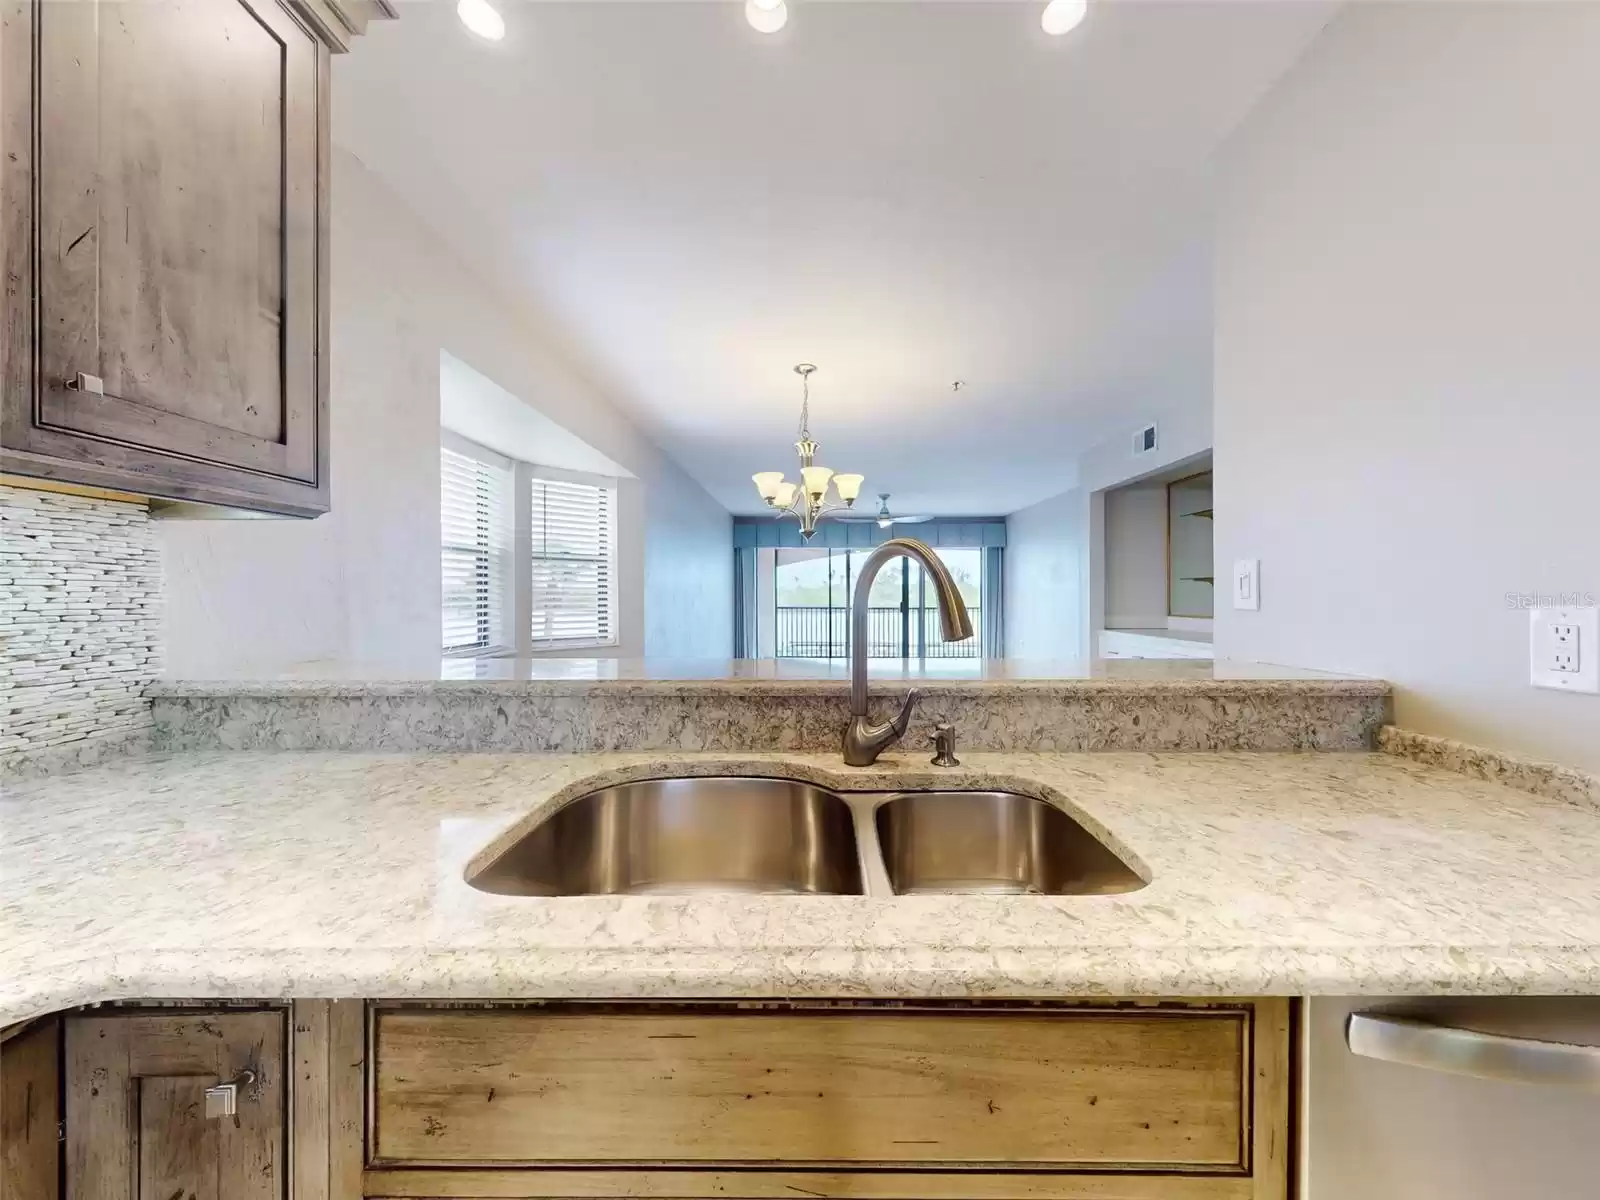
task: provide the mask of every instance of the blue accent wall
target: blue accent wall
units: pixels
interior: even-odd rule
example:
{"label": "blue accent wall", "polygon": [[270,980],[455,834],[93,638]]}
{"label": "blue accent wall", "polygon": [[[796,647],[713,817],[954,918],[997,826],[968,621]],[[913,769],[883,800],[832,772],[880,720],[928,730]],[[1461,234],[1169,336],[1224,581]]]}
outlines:
{"label": "blue accent wall", "polygon": [[912,537],[934,547],[1003,547],[1006,543],[1006,523],[1003,517],[981,518],[940,518],[921,523],[897,525],[885,530],[872,523],[840,522],[822,519],[809,543],[803,539],[797,522],[792,518],[735,516],[732,528],[734,548],[870,548],[896,536]]}

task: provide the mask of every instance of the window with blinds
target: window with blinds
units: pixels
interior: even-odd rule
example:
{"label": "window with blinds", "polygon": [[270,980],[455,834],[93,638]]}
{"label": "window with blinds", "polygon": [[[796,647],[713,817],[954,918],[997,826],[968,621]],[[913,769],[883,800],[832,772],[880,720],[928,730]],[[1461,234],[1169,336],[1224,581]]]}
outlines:
{"label": "window with blinds", "polygon": [[536,476],[530,480],[530,634],[533,647],[610,645],[616,642],[615,587],[616,564],[615,489],[610,485]]}
{"label": "window with blinds", "polygon": [[441,447],[441,522],[442,642],[444,653],[494,650],[510,647],[507,594],[510,579],[513,475],[510,466]]}

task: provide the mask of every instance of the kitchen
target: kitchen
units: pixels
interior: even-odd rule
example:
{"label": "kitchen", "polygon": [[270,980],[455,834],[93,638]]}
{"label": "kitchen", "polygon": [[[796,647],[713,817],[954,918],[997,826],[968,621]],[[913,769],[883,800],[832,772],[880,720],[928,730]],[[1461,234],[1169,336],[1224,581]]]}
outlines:
{"label": "kitchen", "polygon": [[[496,45],[447,5],[136,3],[110,10],[19,1],[6,8],[0,54],[8,290],[4,443],[5,790],[0,812],[5,1196],[431,1196],[1582,1196],[1592,1185],[1600,931],[1592,593],[1599,556],[1582,520],[1595,372],[1582,286],[1593,257],[1596,5],[1094,5],[1073,29],[1047,30],[1038,5],[790,5],[777,31],[765,6],[510,4]],[[1117,102],[1130,199],[1164,183],[1205,230],[1199,275],[1164,208],[1115,227],[1145,258],[1096,279],[1202,299],[1204,320],[1090,321],[998,257],[1051,320],[957,347],[940,324],[941,268],[871,254],[858,228],[919,242],[972,199],[955,185],[883,209],[824,152],[795,97],[827,81],[846,116],[870,93],[908,101],[840,157],[888,137],[930,173],[954,151],[990,166],[942,78],[963,61],[1008,105],[1007,76]],[[809,422],[829,461],[940,529],[1003,514],[1000,586],[980,607],[1003,615],[1004,647],[961,675],[915,657],[803,660],[735,655],[740,527],[764,512],[749,476],[788,461],[800,400],[791,366],[816,358]],[[474,659],[471,678],[440,678],[441,351],[477,370],[591,452],[546,467],[615,478],[615,632],[608,643]],[[1213,660],[1104,660],[1107,492],[1215,463],[1215,561],[1259,563],[1257,608],[1217,601]],[[445,101],[518,114],[527,85],[581,97],[519,151],[542,172],[520,180],[542,243],[456,164],[505,126],[469,127]],[[1082,376],[1037,376],[1073,402],[1029,406],[1026,379],[984,374],[1081,318]],[[1198,72],[1182,154],[1148,158],[1140,88],[1179,68]],[[929,532],[823,516],[814,536],[846,539],[852,585],[887,543]],[[694,128],[734,94],[773,135],[757,160]],[[668,168],[674,154],[763,182],[752,206]],[[1555,687],[1530,687],[1545,637],[1571,626],[1577,669]],[[665,250],[606,258],[654,199]],[[706,291],[751,295],[734,249],[787,305],[706,307]],[[170,94],[150,85],[180,53],[223,64]],[[893,375],[845,334],[874,308]],[[160,130],[239,157],[173,152],[141,174]],[[915,98],[935,104],[946,139],[918,146]],[[682,265],[717,227],[740,233],[692,273]],[[1127,390],[1098,410],[1085,399],[1111,364]],[[182,222],[166,188],[196,188],[210,207]],[[949,243],[980,303],[984,255]],[[282,137],[241,139],[263,112],[282,113]],[[903,306],[869,288],[897,260]],[[1015,173],[1019,146],[1000,136],[986,149]],[[1157,445],[1135,457],[1127,435],[1155,423]],[[789,186],[818,215],[768,207]],[[936,616],[939,568],[920,568]],[[624,118],[648,126],[621,154]]]}

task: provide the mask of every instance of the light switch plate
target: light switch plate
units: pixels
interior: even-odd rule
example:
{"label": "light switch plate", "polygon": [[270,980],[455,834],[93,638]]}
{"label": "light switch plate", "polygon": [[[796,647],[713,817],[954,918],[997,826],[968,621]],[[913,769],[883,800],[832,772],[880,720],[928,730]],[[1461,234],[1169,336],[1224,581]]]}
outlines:
{"label": "light switch plate", "polygon": [[1256,559],[1242,559],[1234,561],[1232,581],[1232,600],[1234,609],[1258,611],[1260,607],[1260,561]]}
{"label": "light switch plate", "polygon": [[1576,692],[1600,693],[1600,608],[1536,608],[1530,610],[1530,676],[1533,686]]}

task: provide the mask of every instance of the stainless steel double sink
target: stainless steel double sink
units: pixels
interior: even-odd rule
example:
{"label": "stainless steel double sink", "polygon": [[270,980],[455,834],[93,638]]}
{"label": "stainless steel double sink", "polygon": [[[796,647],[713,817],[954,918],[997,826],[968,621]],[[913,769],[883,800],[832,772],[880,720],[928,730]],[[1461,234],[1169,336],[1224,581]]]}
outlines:
{"label": "stainless steel double sink", "polygon": [[1005,791],[836,792],[812,784],[781,778],[703,777],[650,780],[621,784],[580,797],[556,811],[495,858],[468,874],[467,883],[487,893],[534,896],[667,893],[892,894],[959,893],[1077,895],[1121,893],[1141,888],[1147,881],[1063,810],[1038,799]]}

